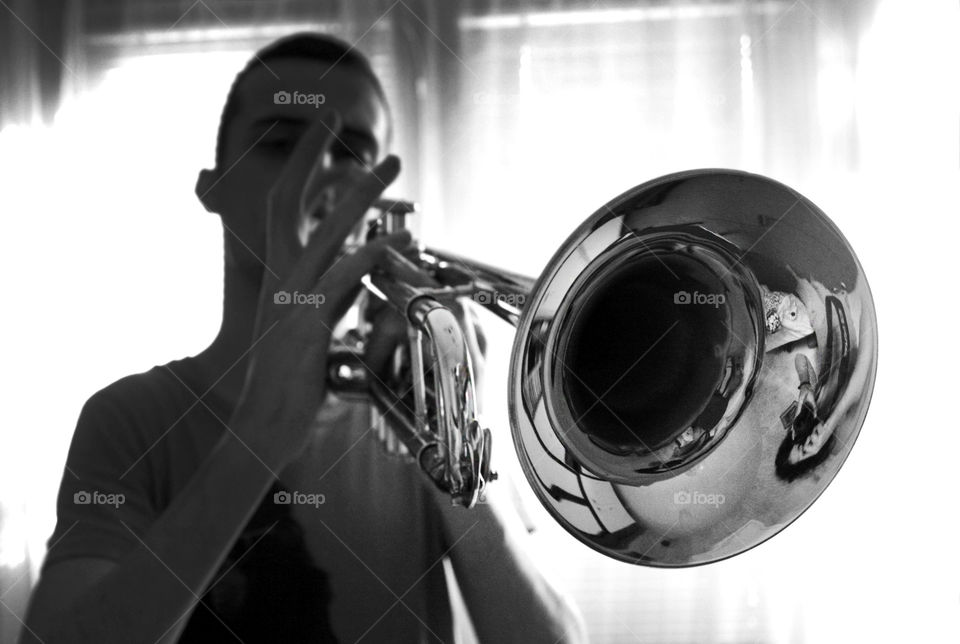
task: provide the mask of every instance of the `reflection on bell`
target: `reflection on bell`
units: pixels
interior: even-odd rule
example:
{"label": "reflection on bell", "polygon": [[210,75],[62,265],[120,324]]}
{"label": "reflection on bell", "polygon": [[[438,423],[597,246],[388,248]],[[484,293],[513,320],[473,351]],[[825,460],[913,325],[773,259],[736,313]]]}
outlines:
{"label": "reflection on bell", "polygon": [[730,170],[697,170],[663,177],[626,192],[590,217],[557,252],[529,296],[520,321],[511,366],[510,410],[515,442],[525,474],[548,511],[573,535],[601,553],[632,563],[659,566],[694,566],[736,555],[773,536],[801,514],[829,484],[850,451],[866,414],[876,371],[876,319],[870,291],[855,254],[830,220],[806,198],[768,178]]}
{"label": "reflection on bell", "polygon": [[[876,370],[876,319],[870,291],[854,253],[830,220],[807,199],[772,179],[733,170],[696,170],[663,177],[628,191],[587,219],[566,241],[537,280],[423,246],[408,256],[392,253],[387,269],[372,275],[369,292],[389,301],[409,319],[409,345],[398,355],[388,380],[341,377],[339,365],[358,363],[352,352],[328,360],[331,391],[371,397],[382,417],[385,437],[405,447],[432,481],[455,502],[472,508],[494,476],[489,457],[491,433],[479,425],[468,339],[472,331],[455,316],[453,301],[466,295],[518,329],[511,359],[509,402],[512,435],[525,474],[544,506],[572,535],[603,554],[633,563],[657,566],[686,566],[713,562],[742,552],[776,534],[809,507],[834,477],[852,447],[866,414]],[[413,204],[387,199],[383,231],[402,229]],[[404,392],[412,392],[413,405],[403,405]]]}

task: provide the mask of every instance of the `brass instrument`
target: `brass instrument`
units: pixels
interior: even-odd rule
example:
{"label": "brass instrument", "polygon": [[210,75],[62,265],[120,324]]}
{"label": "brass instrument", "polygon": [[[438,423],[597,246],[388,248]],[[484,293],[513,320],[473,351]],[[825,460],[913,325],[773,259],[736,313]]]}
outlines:
{"label": "brass instrument", "polygon": [[[371,276],[369,289],[403,311],[410,323],[409,346],[398,357],[389,383],[367,373],[358,349],[337,353],[330,363],[331,388],[370,396],[390,429],[380,433],[410,455],[456,503],[472,507],[490,480],[490,431],[479,425],[470,352],[461,321],[450,305],[468,296],[517,328],[510,369],[509,408],[514,445],[527,478],[546,509],[576,538],[605,555],[636,564],[671,567],[710,563],[741,553],[776,534],[806,510],[830,483],[852,448],[866,414],[875,379],[877,355],[876,320],[872,296],[858,260],[839,230],[813,203],[790,188],[768,178],[735,170],[694,170],[665,176],[635,187],[602,207],[572,233],[536,280],[427,247],[413,257],[392,253],[390,269]],[[413,204],[382,199],[383,216],[376,231],[390,232],[402,228]]]}

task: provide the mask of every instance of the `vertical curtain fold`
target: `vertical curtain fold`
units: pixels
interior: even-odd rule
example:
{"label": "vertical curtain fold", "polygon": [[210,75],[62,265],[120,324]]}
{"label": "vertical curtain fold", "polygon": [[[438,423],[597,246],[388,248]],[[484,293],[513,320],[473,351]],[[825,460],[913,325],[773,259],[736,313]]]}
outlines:
{"label": "vertical curtain fold", "polygon": [[[95,85],[106,70],[128,59],[157,54],[223,50],[250,51],[293,29],[320,29],[341,37],[368,54],[382,76],[395,115],[394,149],[404,158],[404,172],[391,194],[422,201],[421,236],[434,245],[534,274],[573,227],[615,193],[662,173],[700,165],[725,165],[767,173],[798,187],[819,174],[854,171],[860,164],[853,90],[859,44],[878,3],[819,0],[598,2],[594,0],[284,0],[130,0],[4,0],[0,8],[0,126],[50,123],[64,95]],[[558,545],[564,581],[572,587],[596,641],[621,641],[636,636],[659,641],[802,641],[803,616],[783,601],[786,591],[745,576],[733,581],[712,569],[692,571],[651,571],[602,562],[576,544],[569,551]],[[13,640],[30,588],[29,561],[12,553],[24,508],[5,505],[0,505],[0,599],[0,641]],[[511,457],[506,415],[490,414],[503,453]],[[500,394],[506,383],[492,382],[487,390]]]}
{"label": "vertical curtain fold", "polygon": [[12,123],[29,124],[37,121],[50,122],[58,104],[64,77],[69,71],[64,62],[66,46],[65,30],[66,0],[51,0],[42,4],[28,0],[6,0],[0,11],[0,127]]}

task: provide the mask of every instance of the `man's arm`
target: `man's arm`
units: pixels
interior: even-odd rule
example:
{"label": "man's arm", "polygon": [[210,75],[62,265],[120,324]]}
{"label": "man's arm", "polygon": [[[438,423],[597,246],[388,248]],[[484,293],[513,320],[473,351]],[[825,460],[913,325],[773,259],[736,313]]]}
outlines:
{"label": "man's arm", "polygon": [[542,642],[550,644],[586,642],[586,632],[581,618],[573,606],[550,585],[523,550],[523,542],[527,535],[519,517],[494,499],[468,510],[450,506],[449,499],[438,492],[433,493],[440,511],[446,541],[451,548],[449,555],[462,593],[480,642]]}
{"label": "man's arm", "polygon": [[230,433],[226,433],[187,486],[153,525],[135,548],[116,563],[95,559],[71,559],[52,564],[44,573],[32,599],[22,641],[103,643],[147,640],[175,642],[203,592],[272,483],[273,474]]}
{"label": "man's arm", "polygon": [[[325,218],[305,247],[296,242],[297,221],[313,214],[303,210],[305,182],[329,155],[324,154],[340,126],[337,114],[330,114],[326,122],[319,120],[300,140],[269,196],[267,207],[267,260],[279,272],[264,276],[257,316],[258,336],[250,352],[244,387],[226,433],[186,486],[156,520],[131,535],[137,543],[114,564],[79,556],[50,564],[33,597],[23,638],[27,641],[96,643],[175,640],[209,583],[280,470],[308,443],[315,413],[324,399],[330,332],[354,298],[362,277],[384,261],[388,247],[405,248],[409,243],[409,234],[397,234],[375,240],[337,260],[337,253],[370,205],[399,174],[399,159],[391,156],[371,170],[356,172],[343,198]],[[280,290],[325,294],[326,306],[282,306],[272,296]],[[96,449],[110,446],[109,433],[101,433],[93,450],[83,454],[83,469],[97,470],[101,460]],[[105,420],[84,426],[120,432],[124,429]],[[95,538],[107,538],[106,527]]]}
{"label": "man's arm", "polygon": [[[573,606],[550,585],[523,550],[523,543],[529,539],[526,528],[510,502],[497,495],[503,489],[488,488],[487,501],[469,510],[451,506],[449,497],[427,482],[430,494],[441,515],[445,540],[450,548],[449,556],[476,632],[481,642],[544,642],[551,644],[586,642],[587,638],[582,619]],[[482,394],[486,344],[476,313],[468,301],[453,308],[461,324],[471,355],[478,396]]]}
{"label": "man's arm", "polygon": [[[141,536],[128,527],[137,544],[114,564],[98,559],[74,557],[50,564],[35,591],[24,632],[24,641],[109,643],[164,639],[174,641],[232,546],[272,484],[275,475],[301,451],[310,435],[314,415],[323,398],[327,335],[316,338],[305,336],[334,325],[334,319],[322,323],[296,314],[273,324],[281,328],[265,336],[254,355],[263,359],[249,370],[245,390],[225,433],[183,490]],[[320,286],[333,302],[345,298],[354,284],[382,258],[387,244],[408,243],[407,237],[369,244],[328,270],[329,287]],[[97,434],[93,454],[84,454],[83,465],[74,463],[81,472],[95,469],[96,452],[110,442],[111,432],[123,432],[122,426]],[[78,430],[109,422],[106,416],[78,423]],[[310,374],[296,372],[297,366]]]}

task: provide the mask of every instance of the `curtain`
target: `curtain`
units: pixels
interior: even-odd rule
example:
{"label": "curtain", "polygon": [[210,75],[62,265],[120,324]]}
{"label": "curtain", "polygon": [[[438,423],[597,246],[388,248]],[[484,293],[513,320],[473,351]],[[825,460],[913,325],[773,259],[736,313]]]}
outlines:
{"label": "curtain", "polygon": [[[62,87],[69,82],[66,78],[71,72],[64,61],[69,40],[65,35],[66,21],[65,2],[56,0],[46,3],[43,11],[37,3],[26,0],[5,0],[0,7],[0,133],[7,133],[3,138],[9,140],[13,132],[50,121],[59,103]],[[24,482],[8,474],[19,470],[14,463],[23,456],[15,447],[18,437],[9,433],[2,438],[4,449],[0,449],[0,488],[5,492],[0,498],[0,642],[13,642],[21,628],[21,617],[25,612],[35,572],[30,566],[29,547],[29,518],[32,510],[27,497],[17,491],[23,489]],[[7,188],[6,182],[15,178],[3,171],[3,189]],[[3,215],[6,220],[17,215],[4,209]]]}
{"label": "curtain", "polygon": [[[370,56],[383,81],[396,118],[395,151],[404,159],[404,172],[392,193],[421,201],[418,231],[427,243],[535,276],[577,223],[620,192],[664,173],[696,167],[732,167],[768,174],[818,201],[852,239],[868,237],[872,222],[855,208],[837,209],[859,170],[881,163],[885,113],[875,107],[890,95],[881,92],[864,104],[864,55],[895,47],[914,55],[894,37],[868,43],[878,3],[805,0],[616,2],[612,0],[283,0],[65,0],[40,3],[6,0],[0,3],[0,205],[10,237],[55,250],[39,263],[29,243],[3,257],[4,291],[16,302],[30,302],[9,322],[5,391],[0,456],[0,642],[13,640],[53,525],[53,501],[76,416],[87,395],[121,376],[202,348],[214,336],[220,315],[219,228],[191,196],[196,170],[212,163],[215,127],[226,88],[251,51],[292,30],[316,29],[340,36]],[[824,598],[817,580],[799,574],[795,560],[805,543],[822,542],[833,520],[849,523],[848,508],[827,509],[745,556],[704,568],[665,571],[631,567],[596,556],[557,528],[524,486],[521,497],[536,527],[534,554],[549,577],[575,599],[596,642],[818,642],[829,629],[857,633]],[[522,480],[503,411],[510,333],[491,320],[487,395],[498,468]],[[38,285],[54,285],[55,297],[39,297]],[[123,239],[150,239],[150,244],[121,244]]]}

